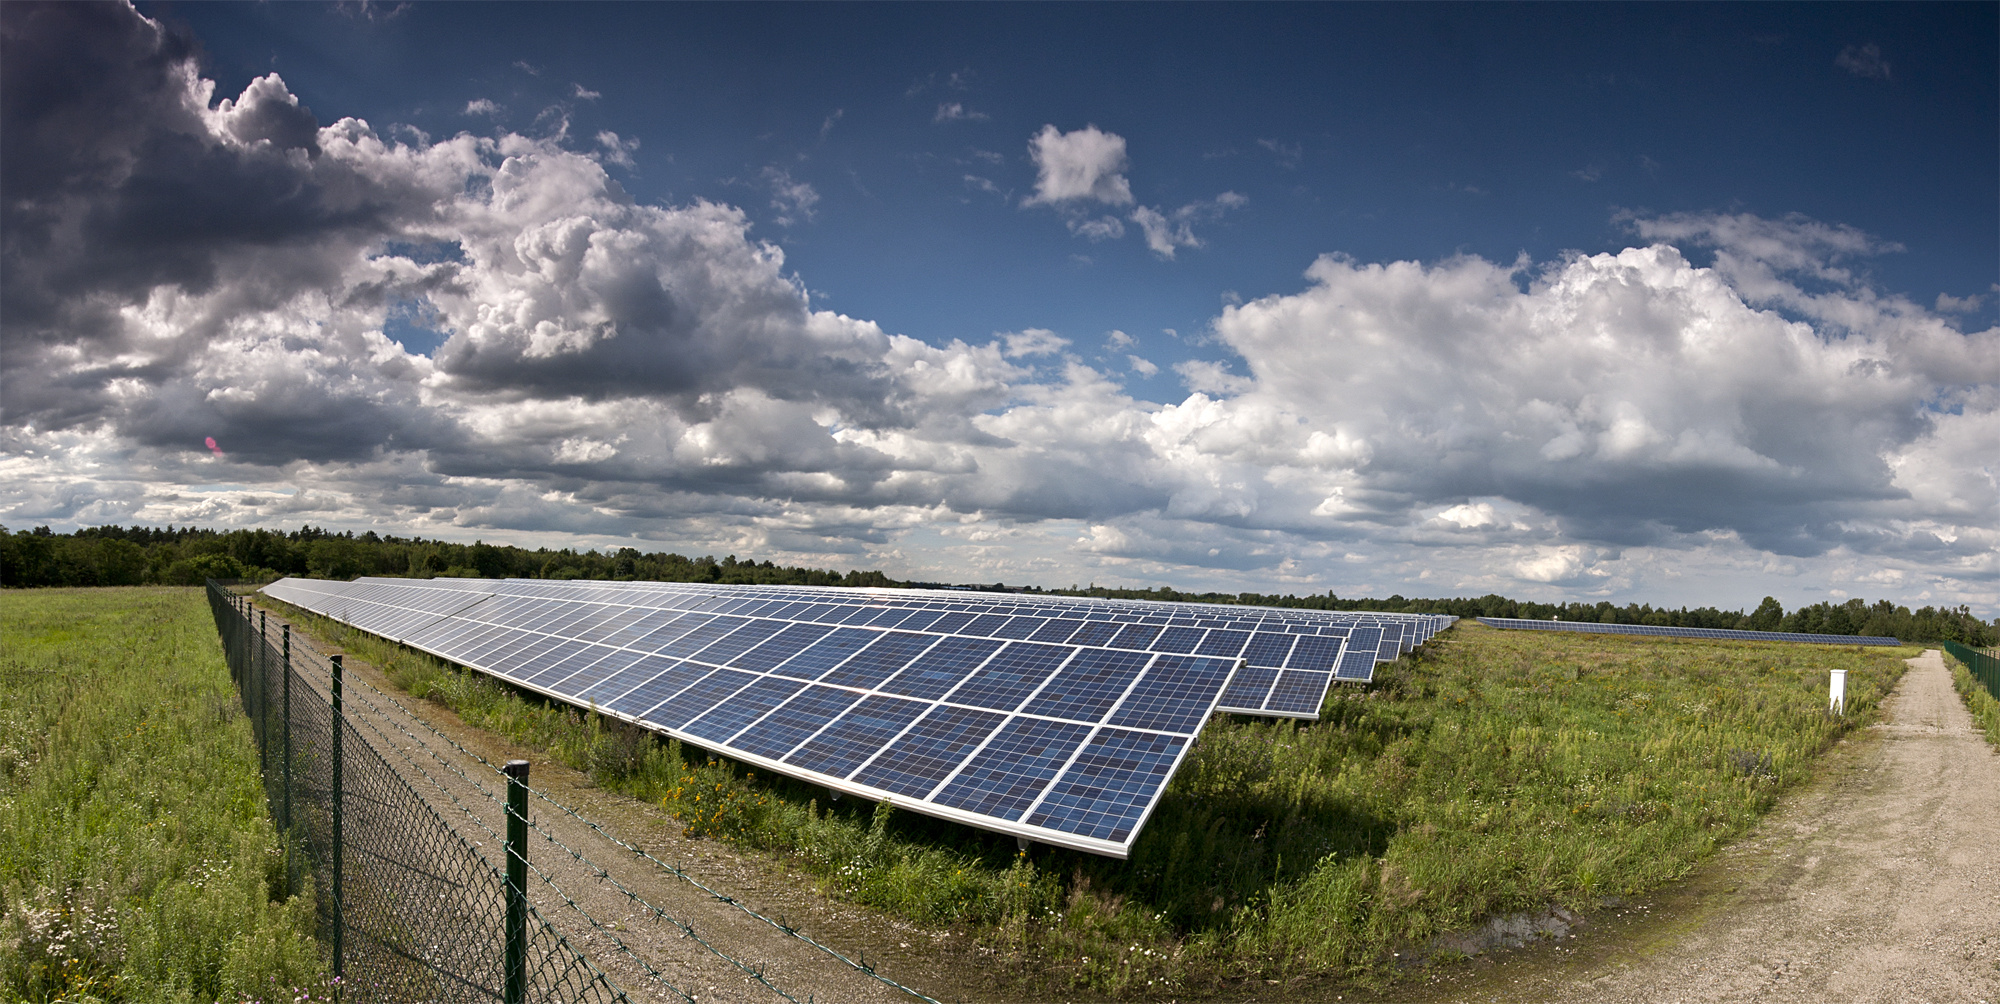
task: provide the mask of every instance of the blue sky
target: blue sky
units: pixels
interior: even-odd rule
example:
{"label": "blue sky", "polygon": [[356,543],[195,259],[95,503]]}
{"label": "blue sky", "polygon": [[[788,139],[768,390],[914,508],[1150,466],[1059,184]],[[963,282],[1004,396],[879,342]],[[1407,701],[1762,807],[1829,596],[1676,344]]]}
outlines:
{"label": "blue sky", "polygon": [[[12,177],[11,191],[50,190],[11,248],[7,526],[101,522],[318,523],[453,537],[748,553],[926,578],[1425,594],[1481,592],[1733,605],[1874,595],[2000,610],[1996,317],[2000,319],[2000,21],[1991,5],[1668,6],[148,5],[101,20],[8,13],[10,44],[76,47],[96,76],[13,60],[10,146],[124,136],[136,162],[85,145],[69,183]],[[122,222],[64,246],[61,215]],[[176,267],[126,265],[164,247]]]}

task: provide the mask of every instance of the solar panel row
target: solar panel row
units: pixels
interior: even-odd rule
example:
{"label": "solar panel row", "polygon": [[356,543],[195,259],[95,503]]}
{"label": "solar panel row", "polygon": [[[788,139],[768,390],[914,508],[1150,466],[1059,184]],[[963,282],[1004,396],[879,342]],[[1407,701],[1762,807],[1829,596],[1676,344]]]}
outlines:
{"label": "solar panel row", "polygon": [[1810,634],[1804,633],[1614,624],[1571,621],[1547,621],[1531,619],[1478,617],[1480,623],[1501,629],[1559,631],[1585,633],[1638,635],[1731,640],[1775,641],[1799,643],[1872,645],[1895,646],[1901,643],[1894,637]]}
{"label": "solar panel row", "polygon": [[847,590],[683,584],[369,578],[348,583],[287,579],[264,588],[269,595],[468,666],[777,771],[982,827],[1122,857],[1196,733],[1217,709],[1315,718],[1331,679],[1368,680],[1376,662],[1422,642],[1449,619],[1357,616],[1244,608],[1058,600],[914,590]]}

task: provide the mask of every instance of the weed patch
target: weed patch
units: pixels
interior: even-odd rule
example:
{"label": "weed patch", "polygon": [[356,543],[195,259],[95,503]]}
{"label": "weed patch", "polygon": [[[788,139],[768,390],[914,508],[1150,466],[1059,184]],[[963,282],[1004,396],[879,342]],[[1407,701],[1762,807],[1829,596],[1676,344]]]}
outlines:
{"label": "weed patch", "polygon": [[312,894],[285,896],[284,857],[266,811],[256,755],[200,589],[122,588],[0,592],[0,996],[21,1001],[191,1001],[323,998],[330,993],[315,941]]}
{"label": "weed patch", "polygon": [[2000,701],[1979,682],[1962,662],[1947,653],[1943,655],[1952,674],[1954,687],[1966,705],[1974,720],[1975,725],[1980,728],[1990,744],[2000,747]]}

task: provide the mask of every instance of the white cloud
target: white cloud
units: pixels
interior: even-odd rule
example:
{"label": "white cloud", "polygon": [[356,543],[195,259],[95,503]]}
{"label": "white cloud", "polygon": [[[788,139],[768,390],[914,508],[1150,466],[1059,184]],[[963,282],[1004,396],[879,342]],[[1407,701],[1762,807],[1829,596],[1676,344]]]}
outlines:
{"label": "white cloud", "polygon": [[770,204],[782,214],[775,219],[779,224],[789,226],[800,218],[810,222],[814,215],[814,207],[821,197],[809,183],[794,180],[787,171],[770,165],[763,170],[762,176],[771,189],[773,197]]}
{"label": "white cloud", "polygon": [[629,168],[635,165],[631,154],[639,150],[640,142],[637,138],[623,139],[616,132],[605,130],[597,133],[596,139],[600,147],[605,151],[603,155],[604,159],[612,163]]}
{"label": "white cloud", "polygon": [[967,109],[962,103],[954,101],[939,104],[933,118],[933,123],[941,123],[957,121],[984,121],[991,117],[984,113]]}
{"label": "white cloud", "polygon": [[[607,139],[573,150],[560,135],[386,139],[355,119],[321,127],[275,75],[226,103],[172,61],[132,58],[87,81],[136,117],[35,142],[0,217],[12,239],[0,276],[8,350],[0,360],[0,521],[327,525],[574,546],[613,541],[888,569],[908,577],[1234,588],[1622,597],[1731,605],[1779,594],[1790,606],[1841,589],[1894,589],[1994,609],[2000,582],[2000,330],[1960,333],[1933,310],[1870,285],[1855,262],[1896,248],[1856,229],[1802,219],[1716,214],[1624,219],[1644,245],[1555,261],[1313,262],[1303,288],[1227,305],[1204,336],[1217,357],[1174,365],[1189,394],[1165,404],[1131,397],[1119,378],[1156,375],[1129,335],[1106,334],[1103,373],[1044,328],[934,344],[813,307],[778,247],[754,239],[744,210],[714,203],[638,205],[605,172]],[[431,356],[411,354],[382,333],[393,309],[416,301],[446,340]],[[163,175],[215,179],[186,205],[150,202],[124,179]],[[811,188],[775,168],[764,179],[788,216],[812,210]],[[131,8],[117,8],[141,57],[159,42]],[[36,40],[35,59],[73,60],[78,36]],[[172,222],[170,241],[122,224],[126,211]],[[279,205],[242,196],[246,190],[304,193]]]}
{"label": "white cloud", "polygon": [[1004,355],[1012,357],[1055,354],[1071,343],[1048,329],[1031,328],[1002,336],[1006,346]]}
{"label": "white cloud", "polygon": [[1224,212],[1247,204],[1247,197],[1235,192],[1224,192],[1212,200],[1190,203],[1168,214],[1151,207],[1139,206],[1132,213],[1131,220],[1142,227],[1149,249],[1164,259],[1174,259],[1176,248],[1199,248],[1205,243],[1192,232],[1193,223],[1219,219]]}
{"label": "white cloud", "polygon": [[1160,371],[1158,365],[1136,354],[1128,354],[1127,359],[1131,370],[1149,379]]}
{"label": "white cloud", "polygon": [[500,107],[489,99],[482,98],[469,101],[464,109],[463,114],[472,115],[494,116],[500,113]]}
{"label": "white cloud", "polygon": [[1125,232],[1124,223],[1114,216],[1106,215],[1099,217],[1074,216],[1065,222],[1072,234],[1084,237],[1094,242],[1122,238]]}
{"label": "white cloud", "polygon": [[1844,48],[1835,59],[1835,65],[1857,77],[1887,81],[1891,79],[1891,65],[1882,58],[1880,47],[1871,42],[1857,46],[1851,45]]}
{"label": "white cloud", "polygon": [[582,100],[596,100],[602,97],[601,92],[591,90],[578,83],[572,85],[572,96],[577,99]]}
{"label": "white cloud", "polygon": [[1035,194],[1025,202],[1029,205],[1092,201],[1113,205],[1127,205],[1133,202],[1129,183],[1123,173],[1128,167],[1125,139],[1117,134],[1102,131],[1093,125],[1065,134],[1052,125],[1046,125],[1030,141],[1029,150],[1038,172]]}

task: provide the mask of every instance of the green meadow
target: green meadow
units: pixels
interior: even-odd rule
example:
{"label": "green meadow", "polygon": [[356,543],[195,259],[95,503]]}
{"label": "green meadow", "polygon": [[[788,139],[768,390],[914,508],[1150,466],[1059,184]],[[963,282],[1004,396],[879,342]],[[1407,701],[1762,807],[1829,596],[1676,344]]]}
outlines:
{"label": "green meadow", "polygon": [[0,999],[31,1002],[321,1000],[329,992],[314,937],[312,896],[284,896],[285,860],[268,816],[249,727],[240,709],[204,595],[198,587],[0,591]]}
{"label": "green meadow", "polygon": [[[410,695],[449,706],[469,723],[546,751],[609,788],[668,808],[691,834],[777,855],[834,895],[926,926],[958,928],[995,951],[999,977],[1024,990],[1072,987],[1134,997],[1305,975],[1372,984],[1391,979],[1413,959],[1448,965],[1432,940],[1500,913],[1590,907],[1668,883],[1748,827],[1786,791],[1812,777],[1819,753],[1874,718],[1913,650],[1495,631],[1467,621],[1381,671],[1372,687],[1335,688],[1318,723],[1274,722],[1226,715],[1209,724],[1125,862],[1038,846],[1023,855],[1011,839],[847,799],[828,803],[823,789],[757,773],[591,714],[560,706],[291,608],[283,610],[319,635],[378,665]],[[1847,716],[1826,714],[1828,669],[1849,670]]]}

